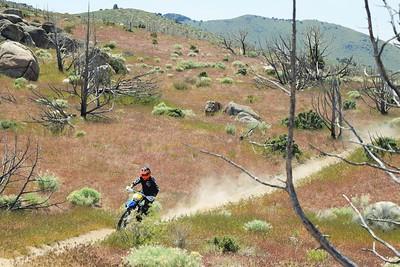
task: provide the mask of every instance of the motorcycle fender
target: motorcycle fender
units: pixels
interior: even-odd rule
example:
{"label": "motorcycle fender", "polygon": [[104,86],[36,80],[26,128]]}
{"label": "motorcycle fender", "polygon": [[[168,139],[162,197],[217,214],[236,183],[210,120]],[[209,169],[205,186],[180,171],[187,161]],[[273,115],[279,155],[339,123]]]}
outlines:
{"label": "motorcycle fender", "polygon": [[125,205],[126,208],[135,208],[137,204],[135,201],[128,201]]}

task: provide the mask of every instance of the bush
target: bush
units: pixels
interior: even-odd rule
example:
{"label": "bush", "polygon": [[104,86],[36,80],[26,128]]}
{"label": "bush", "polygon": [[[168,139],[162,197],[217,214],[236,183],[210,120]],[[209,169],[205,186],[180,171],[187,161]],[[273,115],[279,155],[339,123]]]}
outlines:
{"label": "bush", "polygon": [[72,204],[78,206],[94,206],[99,203],[100,199],[101,196],[99,192],[93,189],[88,187],[84,187],[84,188],[72,192],[67,198],[68,201]]}
{"label": "bush", "polygon": [[321,249],[311,249],[313,250],[308,250],[306,256],[308,262],[320,264],[324,262],[328,259],[328,254],[325,250]]}
{"label": "bush", "polygon": [[255,51],[249,51],[247,54],[248,57],[254,58],[258,57],[258,53]]}
{"label": "bush", "polygon": [[318,219],[322,221],[338,219],[336,218],[340,217],[344,217],[353,218],[355,214],[351,207],[342,207],[338,208],[333,208],[322,210],[317,212],[316,216]]}
{"label": "bush", "polygon": [[356,109],[356,101],[351,99],[347,99],[349,100],[345,100],[343,103],[343,109],[346,110],[352,110]]}
{"label": "bush", "polygon": [[111,42],[104,44],[105,45],[103,47],[107,48],[114,49],[117,47],[117,43],[115,41],[111,41]]}
{"label": "bush", "polygon": [[[363,212],[363,216],[368,224],[373,228],[379,229],[383,231],[390,231],[399,227],[397,225],[390,222],[391,221],[397,222],[400,221],[400,207],[396,204],[392,202],[378,202],[368,206]],[[376,219],[381,220],[388,220],[386,221],[376,221]]]}
{"label": "bush", "polygon": [[175,51],[179,51],[183,49],[183,46],[179,44],[175,44],[173,47]]}
{"label": "bush", "polygon": [[37,186],[38,186],[41,191],[48,192],[55,192],[59,189],[59,185],[60,186],[58,177],[53,174],[46,172],[46,173],[39,175],[36,179]]}
{"label": "bush", "polygon": [[218,69],[224,70],[226,69],[226,65],[222,62],[218,62],[214,64],[213,63],[212,67]]}
{"label": "bush", "polygon": [[238,68],[245,68],[246,66],[243,62],[239,61],[235,61],[231,64],[235,67]]}
{"label": "bush", "polygon": [[351,91],[350,90],[347,94],[349,98],[354,99],[360,99],[361,97],[361,95],[359,91],[355,90]]}
{"label": "bush", "polygon": [[208,77],[202,77],[197,80],[196,85],[198,87],[209,87],[211,85],[212,81],[212,79]]}
{"label": "bush", "polygon": [[211,244],[215,246],[216,248],[224,253],[230,252],[235,253],[238,251],[239,251],[240,247],[236,240],[230,237],[226,236],[225,236],[221,238],[219,237],[215,237],[211,240]]}
{"label": "bush", "polygon": [[254,220],[246,223],[245,222],[244,228],[246,231],[253,232],[262,233],[267,232],[272,229],[272,225],[264,221],[258,220]]}
{"label": "bush", "polygon": [[16,122],[11,120],[1,120],[0,123],[0,129],[3,130],[16,130],[19,126],[20,125]]}
{"label": "bush", "polygon": [[117,74],[127,74],[128,72],[128,71],[125,65],[125,58],[121,55],[111,55],[109,64],[114,70]]}
{"label": "bush", "polygon": [[231,124],[227,124],[225,128],[225,132],[230,135],[235,135],[236,131],[236,126]]}
{"label": "bush", "polygon": [[[295,119],[295,127],[299,129],[313,130],[322,129],[324,125],[324,123],[320,116],[315,112],[311,110],[308,112],[302,112],[297,115]],[[288,118],[287,118],[282,121],[282,124],[288,126],[289,122]]]}
{"label": "bush", "polygon": [[185,113],[184,110],[167,106],[164,102],[161,102],[153,108],[152,114],[155,115],[166,115],[172,117],[178,118],[182,118],[185,117]]}
{"label": "bush", "polygon": [[13,195],[3,195],[5,196],[0,196],[0,209],[6,209],[11,208],[12,204],[13,205],[16,207],[21,207],[21,203],[22,204],[20,200],[14,205],[17,196]]}
{"label": "bush", "polygon": [[20,89],[26,87],[26,86],[28,83],[28,81],[24,78],[23,77],[15,79],[14,83],[14,87],[17,89]]}
{"label": "bush", "polygon": [[192,45],[194,44],[190,45],[190,50],[195,53],[198,54],[199,53],[199,49],[194,45]]}
{"label": "bush", "polygon": [[227,62],[229,62],[230,58],[229,60],[229,56],[225,56],[222,61]]}
{"label": "bush", "polygon": [[[400,149],[396,140],[390,137],[374,137],[371,142],[373,146],[378,147],[376,148],[373,147],[369,149],[373,154],[381,156],[385,156],[387,154],[392,154],[392,153],[380,150],[381,149],[388,150],[392,150],[399,153]],[[367,157],[370,158],[369,154],[365,152]]]}
{"label": "bush", "polygon": [[82,130],[79,130],[75,132],[75,137],[77,138],[81,138],[85,136],[86,136],[86,132]]}
{"label": "bush", "polygon": [[66,33],[72,34],[73,30],[74,31],[76,27],[74,24],[68,23],[70,24],[66,24],[63,28]]}
{"label": "bush", "polygon": [[154,61],[157,63],[160,63],[161,61],[161,59],[157,57],[155,59],[154,57]]}
{"label": "bush", "polygon": [[236,74],[246,76],[247,74],[248,73],[246,68],[239,68]]}
{"label": "bush", "polygon": [[188,88],[188,86],[186,82],[182,81],[176,81],[173,83],[173,87],[177,90],[187,90]]}
{"label": "bush", "polygon": [[220,82],[222,83],[220,84],[226,84],[230,85],[234,83],[234,80],[232,78],[228,77],[223,77],[225,78],[222,78]]}
{"label": "bush", "polygon": [[173,67],[173,65],[171,64],[166,64],[165,67],[167,70],[171,70]]}
{"label": "bush", "polygon": [[38,58],[44,62],[46,62],[52,60],[52,56],[51,53],[44,49],[40,49],[35,52],[35,53]]}
{"label": "bush", "polygon": [[198,267],[202,266],[202,258],[200,254],[194,252],[190,253],[184,250],[177,248],[167,248],[160,246],[143,246],[138,248],[131,250],[129,254],[124,260],[128,266],[132,266],[163,267]]}
{"label": "bush", "polygon": [[40,205],[44,205],[47,203],[47,199],[43,197],[36,193],[30,193],[23,196],[23,200],[25,203],[25,205],[30,206],[30,205],[35,206]]}
{"label": "bush", "polygon": [[142,57],[138,57],[137,60],[138,62],[143,63],[144,62],[144,58]]}
{"label": "bush", "polygon": [[198,77],[200,78],[203,77],[209,77],[207,72],[203,71],[204,72],[199,73]]}
{"label": "bush", "polygon": [[[267,150],[274,153],[276,152],[281,154],[285,157],[287,156],[287,152],[286,150],[288,142],[288,138],[287,134],[284,134],[277,137],[268,139],[265,143],[266,150]],[[293,148],[293,154],[297,159],[302,153],[297,144],[294,141]]]}
{"label": "bush", "polygon": [[188,53],[188,56],[191,57],[197,57],[197,53],[191,51],[191,52]]}

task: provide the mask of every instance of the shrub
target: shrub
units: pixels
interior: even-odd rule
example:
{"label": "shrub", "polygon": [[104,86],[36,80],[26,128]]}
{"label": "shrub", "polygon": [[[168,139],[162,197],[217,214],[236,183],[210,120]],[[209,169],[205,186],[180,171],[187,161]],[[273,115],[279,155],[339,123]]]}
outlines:
{"label": "shrub", "polygon": [[328,259],[328,254],[325,250],[321,249],[311,249],[313,250],[308,250],[306,255],[307,261],[311,262],[312,263],[320,264],[324,262]]}
{"label": "shrub", "polygon": [[254,58],[258,57],[258,53],[255,51],[249,51],[247,54],[248,57]]}
{"label": "shrub", "polygon": [[153,108],[152,114],[155,115],[166,115],[172,117],[178,118],[182,118],[185,117],[185,113],[184,110],[167,106],[164,102],[161,102]]}
{"label": "shrub", "polygon": [[131,250],[129,254],[124,260],[128,266],[132,266],[165,267],[187,267],[198,267],[202,266],[202,258],[200,254],[194,252],[190,253],[184,250],[177,248],[167,248],[160,246],[144,246]]}
{"label": "shrub", "polygon": [[81,138],[85,136],[86,136],[86,132],[82,130],[79,130],[75,132],[75,137],[77,138]]}
{"label": "shrub", "polygon": [[55,192],[59,189],[60,183],[59,185],[59,180],[57,176],[48,172],[45,173],[40,175],[36,178],[36,182],[38,187],[41,191],[50,192]]}
{"label": "shrub", "polygon": [[194,44],[190,45],[190,50],[195,53],[198,54],[199,53],[199,49],[194,45],[192,45]]}
{"label": "shrub", "polygon": [[104,44],[105,49],[106,48],[115,49],[117,47],[117,43],[115,41],[111,41],[111,42]]}
{"label": "shrub", "polygon": [[225,77],[220,80],[221,84],[226,84],[230,85],[234,83],[234,80],[232,78],[228,77]]}
{"label": "shrub", "polygon": [[235,61],[231,64],[235,67],[238,68],[245,68],[246,66],[243,62],[239,61]]}
{"label": "shrub", "polygon": [[333,220],[338,218],[339,217],[346,217],[353,218],[354,216],[354,212],[351,207],[342,207],[338,208],[333,208],[322,210],[317,212],[316,217],[320,220],[324,221],[325,220]]}
{"label": "shrub", "polygon": [[271,125],[263,121],[264,122],[257,122],[259,121],[255,122],[248,123],[247,128],[249,132],[252,129],[261,131],[262,134],[265,134],[267,130],[271,128]]}
{"label": "shrub", "polygon": [[179,44],[175,44],[173,47],[175,51],[179,51],[183,49],[183,46]]}
{"label": "shrub", "polygon": [[84,188],[72,192],[67,198],[68,201],[72,204],[78,206],[93,206],[99,203],[100,199],[101,196],[99,192],[93,189],[88,187],[84,187]]}
{"label": "shrub", "polygon": [[187,90],[188,88],[188,86],[186,82],[182,81],[176,81],[173,83],[173,87],[177,90]]}
{"label": "shrub", "polygon": [[[368,224],[373,228],[379,229],[383,231],[390,231],[395,229],[399,226],[390,222],[391,221],[396,222],[400,221],[400,207],[396,204],[392,202],[378,202],[368,206],[363,212],[363,216]],[[375,221],[377,220],[387,220],[385,221]]]}
{"label": "shrub", "polygon": [[218,69],[224,70],[226,69],[226,65],[222,62],[218,62],[214,64],[213,63],[212,67]]}
{"label": "shrub", "polygon": [[188,56],[191,57],[197,57],[197,53],[191,51],[191,52],[188,53]]}
{"label": "shrub", "polygon": [[[324,123],[320,116],[315,112],[311,110],[308,112],[302,112],[297,115],[295,119],[295,127],[299,129],[315,130],[324,128],[323,127]],[[282,124],[288,126],[289,122],[288,118],[287,118],[282,121]]]}
{"label": "shrub", "polygon": [[248,73],[246,68],[239,68],[236,74],[246,76],[247,74]]}
{"label": "shrub", "polygon": [[236,126],[231,124],[227,124],[225,128],[225,132],[230,135],[235,135],[236,131]]}
{"label": "shrub", "polygon": [[173,68],[173,65],[171,64],[167,64],[166,63],[165,68],[169,70]]}
{"label": "shrub", "polygon": [[127,74],[128,71],[125,65],[125,58],[121,55],[111,55],[109,63],[110,65],[114,70],[117,74]]}
{"label": "shrub", "polygon": [[74,31],[76,27],[74,24],[68,23],[70,24],[66,24],[63,28],[66,33],[72,34],[73,30]]}
{"label": "shrub", "polygon": [[196,85],[198,87],[209,87],[211,85],[212,81],[212,79],[208,77],[202,77],[197,80]]}
{"label": "shrub", "polygon": [[[396,152],[400,151],[400,149],[398,145],[396,140],[390,137],[375,137],[371,139],[372,142],[371,142],[373,146],[378,147],[376,148],[373,147],[369,150],[373,153],[377,155],[384,156],[389,153],[389,154],[393,154],[392,153],[380,150],[381,149],[388,150],[392,150]],[[370,158],[370,156],[367,152],[366,156],[369,158]]]}
{"label": "shrub", "polygon": [[[286,149],[288,142],[288,138],[287,134],[284,134],[277,137],[268,139],[265,143],[266,150],[270,151],[271,152],[276,152],[281,154],[285,157],[287,156],[287,152]],[[297,159],[302,153],[297,144],[295,142],[293,145],[293,154]]]}
{"label": "shrub", "polygon": [[346,110],[352,110],[356,109],[356,101],[351,99],[347,99],[349,100],[345,100],[343,103],[343,109]]}
{"label": "shrub", "polygon": [[52,56],[51,53],[44,49],[38,49],[35,53],[37,57],[41,60],[45,62],[52,60]]}
{"label": "shrub", "polygon": [[229,60],[229,56],[225,56],[222,61],[227,62],[229,62],[230,58]]}
{"label": "shrub", "polygon": [[142,57],[138,57],[137,60],[138,62],[143,63],[144,62],[144,58]]}
{"label": "shrub", "polygon": [[14,205],[16,207],[21,207],[21,200],[18,200],[17,203],[15,203],[16,199],[17,196],[13,195],[0,195],[0,209],[7,209]]}
{"label": "shrub", "polygon": [[15,79],[14,83],[14,87],[17,89],[20,89],[26,87],[26,86],[28,82],[25,78],[22,77],[20,78]]}
{"label": "shrub", "polygon": [[16,121],[10,120],[1,120],[0,123],[0,129],[3,130],[16,130],[19,126],[19,125]]}
{"label": "shrub", "polygon": [[199,78],[204,77],[208,77],[208,73],[204,71],[200,73],[199,74],[198,76]]}
{"label": "shrub", "polygon": [[221,238],[219,237],[215,237],[211,240],[211,244],[215,246],[216,248],[224,253],[230,252],[235,253],[238,251],[239,251],[240,247],[236,240],[231,237],[225,236]]}
{"label": "shrub", "polygon": [[355,90],[351,91],[350,90],[347,94],[349,98],[353,99],[357,99],[361,98],[361,95],[359,91]]}
{"label": "shrub", "polygon": [[264,221],[258,220],[255,220],[245,223],[244,228],[247,231],[252,232],[256,232],[260,233],[267,232],[272,229],[272,225]]}
{"label": "shrub", "polygon": [[157,63],[160,63],[161,59],[157,57],[155,59],[154,57],[154,61]]}
{"label": "shrub", "polygon": [[34,206],[46,204],[47,200],[47,199],[43,197],[36,193],[29,193],[23,196],[23,200],[27,206],[33,205]]}

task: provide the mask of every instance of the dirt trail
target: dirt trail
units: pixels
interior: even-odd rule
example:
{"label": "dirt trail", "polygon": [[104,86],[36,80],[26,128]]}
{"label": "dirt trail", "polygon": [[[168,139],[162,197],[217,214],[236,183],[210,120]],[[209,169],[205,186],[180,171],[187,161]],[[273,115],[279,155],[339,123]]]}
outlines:
{"label": "dirt trail", "polygon": [[[181,216],[195,213],[200,211],[204,211],[223,206],[225,204],[239,201],[251,197],[270,193],[275,190],[262,185],[255,182],[251,181],[249,177],[243,174],[238,177],[210,177],[207,179],[203,179],[201,184],[193,194],[190,200],[178,205],[163,217],[166,221]],[[338,163],[340,159],[329,157],[317,157],[295,167],[294,166],[293,173],[295,183],[299,183],[304,179],[331,165]],[[400,138],[400,128],[391,126],[388,122],[383,122],[361,127],[357,126],[359,133],[365,141],[369,141],[369,136],[378,134],[389,137]],[[277,183],[279,179],[284,180],[286,176],[282,168],[282,174],[274,176],[260,176],[260,179],[267,182]],[[358,146],[351,143],[348,149],[338,155],[346,157],[353,153]],[[355,137],[344,137],[345,141],[355,141]],[[224,164],[221,160],[221,164]]]}
{"label": "dirt trail", "polygon": [[[269,193],[274,190],[255,183],[249,184],[249,179],[246,175],[241,175],[235,178],[229,177],[222,177],[206,179],[193,194],[191,201],[187,202],[173,209],[162,218],[166,221],[180,216],[192,214],[200,211],[204,211],[217,208],[231,202],[237,202],[243,199]],[[31,248],[31,253],[27,256],[14,259],[4,259],[0,258],[0,267],[9,267],[18,266],[22,264],[33,257],[42,256],[52,252],[60,253],[66,249],[75,247],[79,245],[86,245],[103,240],[115,230],[113,229],[99,229],[101,230],[92,231],[86,234],[59,242],[55,245],[36,248]],[[339,159],[328,157],[320,157],[311,159],[303,164],[296,166],[293,171],[295,183],[297,183],[328,166],[338,163]],[[400,135],[400,129],[391,127],[387,124],[383,123],[367,127],[360,131],[363,138],[368,138],[369,134],[374,134],[379,133],[383,135],[398,138]],[[264,177],[264,181],[270,182],[285,178],[285,174],[280,175]],[[339,155],[345,157],[351,154],[356,148],[355,144]]]}
{"label": "dirt trail", "polygon": [[92,231],[80,236],[71,238],[57,243],[51,246],[44,246],[37,248],[31,248],[29,256],[14,258],[16,259],[4,259],[0,258],[0,267],[9,267],[20,266],[29,259],[36,257],[45,255],[51,252],[60,253],[66,249],[72,248],[81,245],[86,245],[91,244],[104,239],[112,233],[115,229],[101,229],[99,230]]}

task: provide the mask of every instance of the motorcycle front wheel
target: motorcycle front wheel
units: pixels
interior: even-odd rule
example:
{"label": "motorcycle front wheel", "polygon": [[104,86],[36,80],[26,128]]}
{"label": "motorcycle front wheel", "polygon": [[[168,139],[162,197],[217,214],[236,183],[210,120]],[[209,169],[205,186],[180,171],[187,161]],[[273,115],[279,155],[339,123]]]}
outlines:
{"label": "motorcycle front wheel", "polygon": [[127,226],[129,217],[132,211],[131,209],[127,209],[121,216],[117,224],[117,230],[119,230],[123,229]]}

